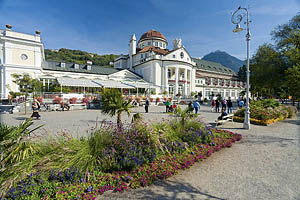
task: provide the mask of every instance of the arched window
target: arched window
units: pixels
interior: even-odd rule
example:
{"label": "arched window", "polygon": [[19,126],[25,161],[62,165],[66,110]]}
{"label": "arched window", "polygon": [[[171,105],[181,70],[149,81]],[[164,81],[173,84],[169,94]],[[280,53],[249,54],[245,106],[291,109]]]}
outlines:
{"label": "arched window", "polygon": [[171,69],[168,69],[168,78],[171,78]]}

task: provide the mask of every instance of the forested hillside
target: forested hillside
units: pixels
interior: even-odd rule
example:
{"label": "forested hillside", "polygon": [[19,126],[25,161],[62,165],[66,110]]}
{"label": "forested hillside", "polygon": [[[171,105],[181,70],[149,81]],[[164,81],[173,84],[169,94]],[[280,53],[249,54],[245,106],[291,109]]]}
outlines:
{"label": "forested hillside", "polygon": [[84,51],[78,50],[73,50],[62,48],[58,50],[55,50],[45,49],[45,57],[47,61],[67,62],[73,63],[84,64],[88,61],[92,61],[94,65],[98,65],[102,66],[109,65],[109,63],[114,61],[114,59],[119,56],[117,55],[112,54],[108,55],[100,55],[93,53],[89,53]]}

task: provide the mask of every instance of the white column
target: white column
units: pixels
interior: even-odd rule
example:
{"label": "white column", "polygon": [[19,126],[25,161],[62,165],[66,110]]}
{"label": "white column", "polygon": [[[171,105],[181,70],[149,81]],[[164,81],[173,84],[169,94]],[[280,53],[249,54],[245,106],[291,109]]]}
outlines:
{"label": "white column", "polygon": [[190,92],[194,91],[193,90],[192,88],[194,87],[192,87],[194,83],[195,82],[191,82],[193,81],[192,76],[192,70],[193,69],[189,70],[190,80],[189,78],[190,84]]}
{"label": "white column", "polygon": [[165,79],[164,90],[168,92],[169,92],[168,89],[168,66],[165,66]]}
{"label": "white column", "polygon": [[184,89],[184,96],[188,96],[190,94],[187,94],[187,80],[188,82],[187,77],[187,69],[185,69],[184,72],[184,78],[185,82]]}
{"label": "white column", "polygon": [[6,85],[4,81],[4,67],[0,67],[0,82],[1,80],[0,85],[0,98],[4,98],[5,95],[4,90],[4,86]]}
{"label": "white column", "polygon": [[175,73],[175,95],[179,94],[178,93],[178,83],[179,79],[178,76],[179,72],[179,68],[177,67],[176,66]]}

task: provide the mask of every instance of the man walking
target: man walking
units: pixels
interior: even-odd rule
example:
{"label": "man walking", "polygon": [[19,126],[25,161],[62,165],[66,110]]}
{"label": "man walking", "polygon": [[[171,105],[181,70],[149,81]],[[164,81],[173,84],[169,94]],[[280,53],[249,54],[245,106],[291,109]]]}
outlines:
{"label": "man walking", "polygon": [[229,98],[227,102],[228,113],[232,113],[232,107],[233,107],[231,99]]}
{"label": "man walking", "polygon": [[148,99],[147,97],[145,104],[145,112],[148,113],[149,104],[150,104]]}

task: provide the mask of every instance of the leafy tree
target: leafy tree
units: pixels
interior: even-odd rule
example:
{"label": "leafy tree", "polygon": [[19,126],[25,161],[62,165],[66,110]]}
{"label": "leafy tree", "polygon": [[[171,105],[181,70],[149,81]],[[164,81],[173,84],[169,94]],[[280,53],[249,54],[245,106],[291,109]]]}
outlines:
{"label": "leafy tree", "polygon": [[250,79],[251,89],[250,87],[252,93],[258,93],[263,96],[272,96],[280,93],[278,89],[284,84],[284,77],[282,76],[286,68],[286,64],[282,55],[278,52],[274,48],[271,44],[264,44],[259,47],[256,53],[252,58],[250,68],[251,74]]}
{"label": "leafy tree", "polygon": [[31,78],[29,74],[12,74],[13,79],[14,78],[13,82],[17,84],[19,86],[20,96],[24,95],[25,97],[25,114],[27,113],[27,109],[26,104],[29,94],[33,93],[33,96],[35,92],[41,92],[42,90],[42,84],[39,80]]}
{"label": "leafy tree", "polygon": [[300,29],[300,14],[299,14],[295,16],[286,24],[279,25],[272,31],[271,35],[276,44],[278,49],[281,50],[287,49],[291,47],[293,47],[293,43],[291,43],[291,39],[295,36],[296,33],[299,33]]}
{"label": "leafy tree", "polygon": [[131,101],[132,100],[126,101],[124,100],[121,93],[118,89],[104,89],[101,94],[101,99],[103,108],[102,112],[106,114],[108,114],[113,117],[113,116],[117,115],[117,125],[120,126],[122,122],[121,119],[121,115],[124,111],[125,112],[130,116],[130,108],[132,108]]}
{"label": "leafy tree", "polygon": [[240,67],[237,76],[238,74],[239,79],[245,82],[246,82],[247,73],[247,69],[246,65],[242,65],[244,66]]}
{"label": "leafy tree", "polygon": [[293,104],[295,99],[295,98],[299,98],[299,87],[297,87],[297,82],[299,85],[299,81],[297,78],[299,73],[300,53],[300,13],[291,19],[288,23],[281,25],[277,26],[273,32],[271,33],[272,37],[276,44],[276,47],[283,57],[288,69],[285,72],[285,82],[283,85],[283,90],[288,92],[288,95],[293,95]]}
{"label": "leafy tree", "polygon": [[289,92],[293,97],[293,106],[294,104],[295,99],[300,99],[300,64],[297,64],[292,67],[286,70],[286,72],[285,72],[287,80],[286,80],[289,87]]}

